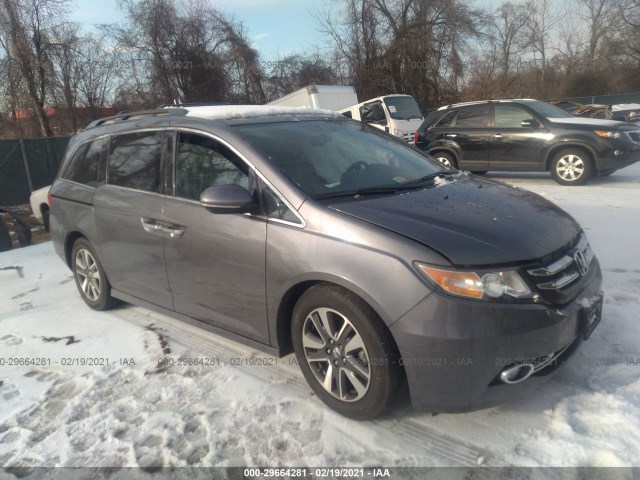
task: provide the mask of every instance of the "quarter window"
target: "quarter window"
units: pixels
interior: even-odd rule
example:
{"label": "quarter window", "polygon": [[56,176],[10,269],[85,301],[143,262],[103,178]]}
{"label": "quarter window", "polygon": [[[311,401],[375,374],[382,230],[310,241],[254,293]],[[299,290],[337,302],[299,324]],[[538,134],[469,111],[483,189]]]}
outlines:
{"label": "quarter window", "polygon": [[487,127],[489,119],[489,106],[484,106],[482,107],[478,107],[461,109],[458,113],[455,127],[472,128],[482,128]]}
{"label": "quarter window", "polygon": [[129,134],[118,135],[111,138],[107,172],[107,183],[151,192],[160,192],[160,166],[162,146],[162,132],[141,132]]}
{"label": "quarter window", "polygon": [[300,219],[293,212],[271,188],[263,182],[261,182],[261,188],[265,212],[268,217],[286,221],[293,223],[300,224]]}
{"label": "quarter window", "polygon": [[453,126],[454,125],[454,121],[458,112],[458,111],[454,110],[449,112],[445,115],[437,122],[436,127],[439,128],[448,128]]}
{"label": "quarter window", "polygon": [[100,159],[101,154],[105,143],[105,139],[98,139],[91,142],[89,142],[79,147],[68,163],[61,175],[61,178],[93,187],[97,187],[97,177]]}
{"label": "quarter window", "polygon": [[198,201],[202,192],[210,186],[236,184],[249,190],[248,168],[246,164],[226,146],[209,137],[179,132],[176,151],[175,180],[175,195]]}

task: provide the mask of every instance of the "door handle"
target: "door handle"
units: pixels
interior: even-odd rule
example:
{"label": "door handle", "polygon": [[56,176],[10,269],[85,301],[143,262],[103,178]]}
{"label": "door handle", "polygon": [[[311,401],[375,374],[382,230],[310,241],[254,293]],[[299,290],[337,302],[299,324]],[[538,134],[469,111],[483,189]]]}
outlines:
{"label": "door handle", "polygon": [[445,137],[450,138],[456,138],[457,136],[457,134],[446,134]]}
{"label": "door handle", "polygon": [[167,234],[172,238],[177,238],[183,235],[184,231],[185,231],[185,227],[174,225],[165,224],[162,229],[163,232]]}
{"label": "door handle", "polygon": [[157,220],[141,217],[141,222],[143,227],[146,232],[151,233],[159,233],[161,232],[163,227],[162,226]]}
{"label": "door handle", "polygon": [[502,139],[503,137],[503,135],[499,133],[498,134],[494,134],[493,137],[497,139]]}

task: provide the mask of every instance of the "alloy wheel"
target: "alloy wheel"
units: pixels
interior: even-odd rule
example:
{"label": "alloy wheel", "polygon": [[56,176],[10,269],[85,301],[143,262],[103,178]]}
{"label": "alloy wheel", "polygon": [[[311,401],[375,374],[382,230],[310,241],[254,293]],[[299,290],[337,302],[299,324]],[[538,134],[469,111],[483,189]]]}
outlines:
{"label": "alloy wheel", "polygon": [[96,261],[92,255],[87,249],[82,248],[77,251],[75,261],[75,271],[78,281],[81,290],[86,297],[93,302],[97,301],[100,295],[102,282]]}
{"label": "alloy wheel", "polygon": [[369,388],[371,377],[371,368],[366,347],[361,336],[350,321],[343,314],[328,308],[317,308],[308,314],[304,322],[302,342],[306,360],[315,377],[325,390],[337,399],[348,402],[354,402],[362,398]]}
{"label": "alloy wheel", "polygon": [[556,169],[558,176],[564,180],[569,182],[577,180],[584,174],[585,168],[584,160],[578,156],[571,153],[560,158],[557,163]]}

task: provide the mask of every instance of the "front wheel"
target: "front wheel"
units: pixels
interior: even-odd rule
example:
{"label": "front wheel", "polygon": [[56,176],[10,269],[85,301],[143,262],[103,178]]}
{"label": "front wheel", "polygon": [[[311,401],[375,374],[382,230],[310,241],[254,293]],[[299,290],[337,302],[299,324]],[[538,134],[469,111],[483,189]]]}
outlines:
{"label": "front wheel", "polygon": [[321,284],[311,288],[297,301],[292,318],[292,340],[297,360],[308,383],[322,401],[340,414],[359,420],[372,419],[382,414],[393,404],[402,385],[402,374],[395,345],[382,321],[372,308],[361,299],[347,290],[333,285]]}
{"label": "front wheel", "polygon": [[114,305],[115,301],[111,296],[111,287],[103,268],[88,240],[81,238],[75,242],[72,252],[72,269],[76,285],[83,300],[92,308],[96,310],[105,310]]}
{"label": "front wheel", "polygon": [[562,185],[582,185],[591,177],[593,169],[591,159],[585,151],[577,149],[565,149],[556,154],[551,163],[551,174],[555,181]]}

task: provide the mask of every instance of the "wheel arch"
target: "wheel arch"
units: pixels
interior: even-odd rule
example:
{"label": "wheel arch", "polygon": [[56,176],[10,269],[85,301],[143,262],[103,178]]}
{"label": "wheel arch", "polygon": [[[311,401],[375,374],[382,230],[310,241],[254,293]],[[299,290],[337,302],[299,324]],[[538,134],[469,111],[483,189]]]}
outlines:
{"label": "wheel arch", "polygon": [[64,244],[64,249],[65,261],[67,265],[71,270],[72,267],[71,256],[74,244],[79,238],[83,238],[87,239],[86,235],[79,231],[73,231],[68,233],[65,239]]}
{"label": "wheel arch", "polygon": [[436,154],[440,152],[447,153],[453,156],[454,160],[459,163],[459,156],[457,152],[453,149],[449,147],[442,145],[440,145],[428,150],[427,153],[430,155],[435,157]]}
{"label": "wheel arch", "polygon": [[589,145],[585,143],[579,142],[569,142],[567,143],[561,143],[551,148],[547,153],[545,160],[545,170],[550,172],[551,164],[553,159],[560,151],[573,148],[585,151],[589,156],[592,163],[593,168],[596,169],[595,158],[596,160],[597,155],[594,149]]}
{"label": "wheel arch", "polygon": [[[378,302],[370,295],[365,291],[356,285],[341,277],[337,277],[329,275],[319,275],[315,277],[306,279],[301,279],[287,289],[282,296],[278,305],[276,317],[276,329],[277,347],[281,357],[293,352],[293,348],[291,336],[291,323],[293,310],[297,302],[302,295],[313,286],[321,284],[334,285],[344,289],[360,298],[372,308],[381,319],[388,331],[390,338],[392,338],[395,345],[395,340],[389,329],[389,325],[393,322]],[[395,347],[398,348],[396,343]]]}

